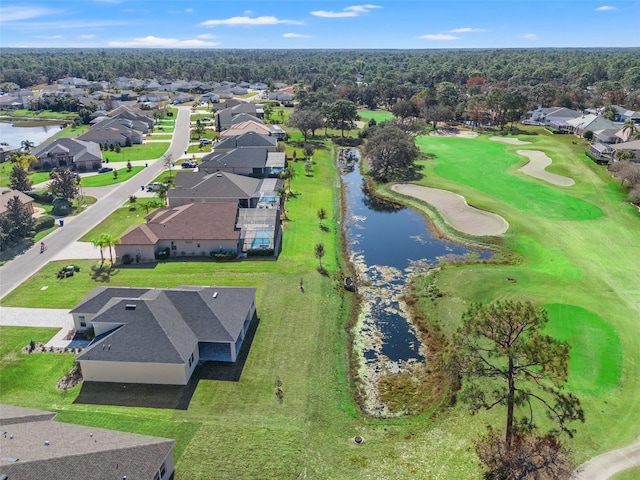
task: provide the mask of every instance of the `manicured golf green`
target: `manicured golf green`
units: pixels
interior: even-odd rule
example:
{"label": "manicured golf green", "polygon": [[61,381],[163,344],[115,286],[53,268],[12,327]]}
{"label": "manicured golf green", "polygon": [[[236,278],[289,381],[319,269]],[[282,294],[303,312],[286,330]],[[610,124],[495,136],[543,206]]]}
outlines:
{"label": "manicured golf green", "polygon": [[[440,322],[449,332],[456,328],[461,314],[471,301],[488,301],[499,298],[526,299],[548,307],[550,320],[549,332],[572,345],[568,389],[578,395],[586,412],[586,424],[576,425],[578,435],[568,443],[579,462],[610,449],[629,444],[636,440],[640,415],[640,363],[638,357],[640,350],[640,293],[637,288],[637,267],[640,263],[640,216],[637,209],[623,201],[623,194],[604,168],[596,165],[584,156],[585,145],[568,136],[554,136],[539,129],[530,129],[532,134],[518,137],[532,145],[516,146],[494,142],[483,136],[474,139],[447,137],[422,137],[418,141],[421,150],[436,157],[423,162],[421,183],[451,190],[466,196],[469,204],[501,214],[511,224],[500,245],[518,254],[519,261],[510,265],[494,266],[477,265],[444,269],[438,280],[446,298],[436,309]],[[577,183],[571,187],[558,187],[527,176],[516,170],[526,161],[515,152],[524,148],[544,151],[554,162],[547,170],[574,178]]]}

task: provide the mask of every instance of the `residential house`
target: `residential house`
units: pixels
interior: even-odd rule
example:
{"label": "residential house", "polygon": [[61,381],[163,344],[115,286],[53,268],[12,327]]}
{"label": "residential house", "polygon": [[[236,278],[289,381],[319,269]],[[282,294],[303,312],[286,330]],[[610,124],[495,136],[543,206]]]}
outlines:
{"label": "residential house", "polygon": [[170,189],[167,193],[168,202],[170,207],[175,207],[192,203],[236,202],[237,206],[243,208],[280,208],[280,196],[276,193],[283,185],[283,180],[272,178],[261,179],[224,172],[208,173],[202,172],[177,172],[175,179],[175,188]]}
{"label": "residential house", "polygon": [[219,109],[215,114],[216,124],[216,128],[219,132],[228,127],[232,124],[233,117],[242,113],[246,113],[258,118],[262,119],[264,113],[262,109],[262,105],[245,102],[242,102],[233,106],[229,106],[229,103],[225,102],[226,108]]}
{"label": "residential house", "polygon": [[[640,124],[640,112],[634,111],[618,105],[610,105],[615,111],[613,121],[616,123],[623,123],[628,120],[633,120],[635,124]],[[588,109],[587,112],[599,115],[603,111],[602,107],[597,109]]]}
{"label": "residential house", "polygon": [[230,125],[228,129],[221,132],[221,137],[225,138],[239,136],[249,132],[257,133],[262,135],[273,136],[278,139],[284,139],[285,132],[279,125],[266,125],[260,121],[260,122],[250,120],[248,121],[241,122]]}
{"label": "residential house", "polygon": [[569,131],[580,137],[584,137],[587,132],[593,132],[599,130],[616,128],[616,125],[612,122],[600,116],[592,114],[589,114],[567,120],[566,121]]}
{"label": "residential house", "polygon": [[100,168],[103,159],[99,144],[90,141],[86,141],[81,136],[76,139],[70,138],[59,138],[50,143],[42,144],[34,148],[31,154],[38,160],[34,167],[45,169],[71,167],[80,171],[95,170]]}
{"label": "residential house", "polygon": [[92,83],[85,79],[76,77],[65,77],[67,78],[58,79],[56,83],[59,84],[64,85],[68,85],[76,87],[88,87]]}
{"label": "residential house", "polygon": [[104,145],[108,146],[115,145],[119,145],[123,147],[142,143],[144,137],[143,133],[133,128],[131,121],[116,119],[110,119],[98,123],[94,125],[86,132],[77,138],[86,141],[93,142],[99,145]]}
{"label": "residential house", "polygon": [[293,101],[294,97],[294,93],[275,91],[277,92],[269,92],[268,96],[266,97],[270,100],[279,101],[284,103],[288,103]]}
{"label": "residential house", "polygon": [[611,149],[613,150],[613,155],[615,158],[615,153],[619,151],[624,152],[633,152],[635,156],[631,161],[640,162],[640,139],[639,139],[629,141],[615,144],[611,145]]}
{"label": "residential house", "polygon": [[214,151],[202,157],[202,162],[199,166],[199,170],[206,173],[225,172],[246,175],[265,177],[273,175],[277,175],[285,168],[286,160],[286,154],[283,152],[270,152],[265,148],[239,148],[226,152],[218,152]]}
{"label": "residential house", "polygon": [[109,287],[97,287],[70,311],[77,330],[93,327],[96,339],[77,357],[84,381],[175,385],[186,385],[199,362],[212,361],[235,362],[251,323],[256,315],[255,288],[182,286],[173,289]]}
{"label": "residential house", "polygon": [[29,480],[36,479],[59,480],[79,479],[88,480],[138,479],[145,480],[169,480],[174,474],[173,447],[176,441],[168,439],[53,421],[57,413],[12,406],[2,404],[0,408],[0,450],[2,454],[0,461],[0,478],[11,480]]}
{"label": "residential house", "polygon": [[201,102],[210,103],[208,102],[215,103],[219,103],[221,97],[217,94],[212,92],[208,92],[203,94],[199,97]]}
{"label": "residential house", "polygon": [[209,203],[192,203],[161,209],[147,216],[146,223],[130,228],[121,237],[121,242],[115,246],[118,262],[126,261],[126,255],[137,262],[146,262],[155,260],[157,253],[168,249],[171,256],[208,256],[213,252],[239,254],[240,232],[236,225],[238,202],[236,200],[231,202]]}
{"label": "residential house", "polygon": [[141,131],[146,134],[148,130],[153,128],[154,120],[140,110],[127,105],[123,105],[111,110],[107,115],[112,118],[125,118],[131,120],[133,123],[134,128]]}
{"label": "residential house", "polygon": [[237,136],[224,137],[217,143],[215,145],[215,152],[223,152],[233,150],[237,148],[265,148],[271,152],[277,152],[277,140],[275,137],[253,132],[247,132]]}
{"label": "residential house", "polygon": [[538,107],[538,109],[527,112],[528,117],[521,122],[524,124],[546,126],[559,133],[566,133],[570,131],[570,126],[566,123],[568,119],[579,118],[582,114],[574,110],[564,107],[548,107],[546,108]]}
{"label": "residential house", "polygon": [[17,197],[20,202],[25,206],[29,213],[33,215],[34,211],[33,203],[34,199],[28,195],[24,193],[17,190],[3,188],[0,192],[0,216],[6,213],[9,201],[14,198]]}
{"label": "residential house", "polygon": [[11,154],[11,153],[19,149],[16,147],[11,146],[6,143],[2,142],[1,144],[0,142],[0,163],[2,163],[8,160]]}
{"label": "residential house", "polygon": [[262,82],[258,82],[251,84],[247,87],[252,90],[256,90],[261,91],[266,90],[270,87],[268,85]]}

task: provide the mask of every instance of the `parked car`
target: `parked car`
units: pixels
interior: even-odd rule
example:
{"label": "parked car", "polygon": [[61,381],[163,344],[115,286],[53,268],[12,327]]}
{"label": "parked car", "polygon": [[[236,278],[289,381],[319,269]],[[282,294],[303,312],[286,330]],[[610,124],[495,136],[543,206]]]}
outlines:
{"label": "parked car", "polygon": [[168,184],[159,182],[154,182],[150,184],[149,183],[146,187],[146,192],[151,192],[160,190],[163,186],[168,188]]}
{"label": "parked car", "polygon": [[212,142],[213,141],[207,138],[200,138],[199,140],[200,144],[211,144]]}
{"label": "parked car", "polygon": [[111,167],[100,167],[102,168],[98,169],[97,173],[105,173],[113,171],[113,168]]}
{"label": "parked car", "polygon": [[182,169],[183,168],[196,168],[197,166],[197,162],[193,161],[186,161],[181,164]]}

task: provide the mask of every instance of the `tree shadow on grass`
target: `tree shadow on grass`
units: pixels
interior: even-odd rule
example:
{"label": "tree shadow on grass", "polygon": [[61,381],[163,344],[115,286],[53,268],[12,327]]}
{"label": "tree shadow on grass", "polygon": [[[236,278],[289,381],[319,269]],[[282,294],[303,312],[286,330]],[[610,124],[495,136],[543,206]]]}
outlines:
{"label": "tree shadow on grass", "polygon": [[95,282],[102,283],[110,283],[111,277],[115,276],[119,274],[119,269],[115,268],[111,265],[95,265],[91,267],[91,277]]}
{"label": "tree shadow on grass", "polygon": [[228,362],[212,361],[199,364],[194,371],[187,385],[154,385],[146,384],[84,381],[82,385],[81,391],[73,403],[84,404],[173,409],[178,410],[187,410],[200,380],[236,381],[240,380],[244,367],[260,321],[258,317],[254,315],[236,361],[232,363]]}

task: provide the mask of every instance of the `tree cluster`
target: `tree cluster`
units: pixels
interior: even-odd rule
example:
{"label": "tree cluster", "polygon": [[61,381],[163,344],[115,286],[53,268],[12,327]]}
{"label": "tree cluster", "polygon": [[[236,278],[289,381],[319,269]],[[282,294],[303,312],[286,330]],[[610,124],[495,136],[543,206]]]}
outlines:
{"label": "tree cluster", "polygon": [[640,204],[640,163],[627,160],[621,160],[613,163],[609,166],[609,171],[611,171],[615,177],[619,178],[623,186],[624,187],[628,188],[628,195],[629,201],[636,204]]}
{"label": "tree cluster", "polygon": [[415,169],[415,162],[420,154],[412,136],[393,122],[382,122],[371,129],[365,145],[364,152],[369,163],[371,176],[378,181],[385,182],[411,175]]}
{"label": "tree cluster", "polygon": [[9,247],[31,237],[35,234],[35,220],[28,209],[20,200],[16,195],[7,202],[7,211],[2,215],[0,215],[0,251],[4,251]]}

